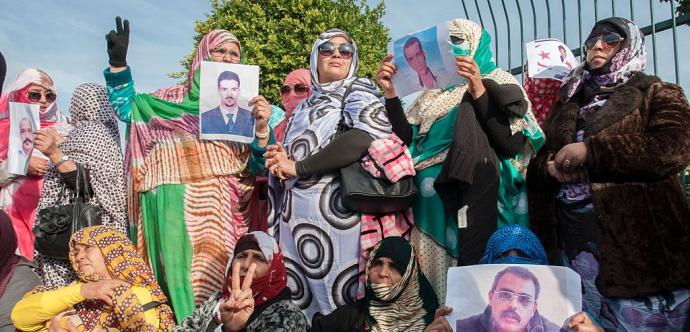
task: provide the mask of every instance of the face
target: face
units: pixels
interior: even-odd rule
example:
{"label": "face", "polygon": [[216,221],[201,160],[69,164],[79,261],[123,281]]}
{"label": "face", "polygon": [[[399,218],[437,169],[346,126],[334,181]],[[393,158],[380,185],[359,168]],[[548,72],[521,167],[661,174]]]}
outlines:
{"label": "face", "polygon": [[240,46],[235,42],[229,41],[224,43],[217,46],[211,50],[211,57],[214,62],[222,62],[235,64],[239,64],[241,59]]}
{"label": "face", "polygon": [[221,99],[221,103],[224,107],[229,108],[233,108],[237,106],[238,99],[240,92],[239,82],[234,80],[223,80],[219,82],[219,95]]}
{"label": "face", "polygon": [[268,275],[269,266],[266,259],[260,251],[255,250],[251,249],[248,249],[241,252],[234,257],[233,261],[233,265],[236,263],[240,263],[241,268],[240,271],[240,276],[245,276],[248,270],[252,263],[256,263],[256,268],[254,276],[255,279],[261,277]]}
{"label": "face", "polygon": [[[55,95],[53,91],[50,90],[38,85],[32,84],[27,91],[27,95],[31,94],[35,94],[40,95],[40,99],[36,101],[30,101],[30,103],[39,105],[41,109],[39,109],[41,113],[45,112],[47,108],[54,100]],[[47,95],[52,95],[52,101],[47,101]]]}
{"label": "face", "polygon": [[29,154],[32,148],[33,148],[34,134],[31,122],[28,118],[22,118],[19,123],[20,134],[20,138],[22,143],[22,148],[25,154]]}
{"label": "face", "polygon": [[422,73],[426,71],[427,66],[426,62],[426,58],[425,52],[421,49],[421,45],[418,43],[413,43],[403,50],[407,62],[414,71],[418,73]]}
{"label": "face", "polygon": [[561,48],[559,48],[559,51],[562,58],[565,58],[566,57],[566,53],[565,49]]}
{"label": "face", "polygon": [[615,46],[611,48],[607,48],[600,37],[592,48],[587,51],[587,61],[589,69],[595,69],[599,68],[603,66],[620,50],[622,42]]}
{"label": "face", "polygon": [[375,260],[370,268],[369,273],[369,279],[372,283],[381,284],[387,284],[391,286],[399,282],[402,276],[400,270],[394,262],[394,261],[389,258],[385,257],[380,257]]}
{"label": "face", "polygon": [[89,274],[94,274],[99,275],[108,279],[113,279],[106,267],[103,255],[98,247],[84,244],[78,244],[75,246],[77,267],[78,271],[88,275]]}
{"label": "face", "polygon": [[492,321],[496,330],[500,332],[513,332],[524,331],[527,324],[537,309],[535,294],[535,286],[531,279],[523,279],[516,275],[509,272],[503,275],[498,281],[495,289],[489,292],[489,302],[491,306],[491,313]]}
{"label": "face", "polygon": [[341,36],[337,36],[330,39],[329,41],[335,45],[335,50],[331,56],[324,56],[318,53],[317,60],[317,68],[319,76],[319,83],[324,84],[345,79],[349,72],[352,61],[352,58],[344,59],[340,54],[338,49],[341,44],[350,42],[347,38]]}

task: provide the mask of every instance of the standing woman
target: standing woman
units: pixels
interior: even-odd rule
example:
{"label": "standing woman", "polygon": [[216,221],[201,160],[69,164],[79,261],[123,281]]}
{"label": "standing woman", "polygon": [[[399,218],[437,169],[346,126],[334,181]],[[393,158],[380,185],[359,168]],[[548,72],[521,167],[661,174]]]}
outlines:
{"label": "standing woman", "polygon": [[285,119],[277,125],[274,128],[275,137],[277,142],[282,142],[285,135],[285,131],[290,117],[297,106],[305,99],[312,95],[310,71],[308,69],[300,68],[289,73],[286,77],[280,91],[283,107],[285,111]]}
{"label": "standing woman", "polygon": [[[162,288],[169,296],[178,321],[181,321],[223,284],[226,265],[237,240],[246,233],[250,222],[250,200],[254,180],[247,167],[250,156],[250,145],[224,141],[199,140],[199,82],[201,60],[239,64],[243,56],[240,43],[233,34],[225,30],[214,30],[205,35],[199,43],[185,84],[159,90],[152,95],[135,92],[131,71],[126,62],[126,56],[129,40],[129,23],[117,17],[117,31],[111,31],[107,36],[110,67],[104,71],[112,103],[120,120],[128,124],[129,134],[127,158],[130,227],[138,250],[150,264]],[[268,121],[271,115],[271,107],[261,95],[250,100],[254,107],[256,138],[251,146],[266,146],[270,136]]]}
{"label": "standing woman", "polygon": [[[46,173],[39,203],[38,210],[52,206],[66,204],[69,200],[68,195],[60,196],[63,183],[74,190],[77,182],[77,164],[83,167],[88,183],[79,183],[81,193],[88,191],[92,199],[88,203],[99,206],[102,210],[101,222],[126,236],[128,223],[123,161],[117,122],[105,86],[90,83],[79,85],[74,91],[70,107],[70,120],[74,128],[62,144],[60,134],[53,128],[42,129],[36,133],[35,147],[50,159],[51,163]],[[76,280],[77,276],[69,261],[52,258],[36,253],[35,260],[38,265],[37,271],[45,286],[49,288],[63,287]]]}
{"label": "standing woman", "polygon": [[690,269],[687,254],[690,243],[690,216],[677,175],[690,161],[690,106],[681,88],[644,73],[646,58],[643,35],[637,25],[627,19],[612,17],[597,22],[585,42],[586,61],[572,71],[560,91],[560,98],[542,125],[547,137],[545,148],[530,165],[528,176],[530,183],[530,209],[533,226],[552,256],[552,261],[572,268],[582,276],[584,309],[597,318],[606,330],[636,331],[681,329],[690,309]]}
{"label": "standing woman", "polygon": [[[391,134],[391,128],[383,105],[379,100],[379,93],[371,81],[356,76],[359,61],[356,45],[350,36],[342,30],[332,29],[321,34],[314,44],[310,58],[312,95],[295,109],[289,120],[283,145],[269,146],[266,163],[271,173],[269,196],[269,233],[278,238],[285,255],[285,264],[292,282],[293,299],[310,318],[316,313],[327,314],[339,306],[354,302],[358,285],[358,258],[360,254],[360,213],[344,208],[341,198],[339,169],[361,159],[374,139],[385,138]],[[349,130],[335,137],[341,117]]]}

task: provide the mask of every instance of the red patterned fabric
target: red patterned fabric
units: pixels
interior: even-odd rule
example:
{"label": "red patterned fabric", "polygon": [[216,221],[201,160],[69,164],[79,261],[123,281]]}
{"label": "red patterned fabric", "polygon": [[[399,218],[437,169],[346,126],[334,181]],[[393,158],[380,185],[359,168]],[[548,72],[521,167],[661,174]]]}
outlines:
{"label": "red patterned fabric", "polygon": [[555,79],[535,78],[530,78],[525,72],[525,80],[523,84],[526,93],[532,105],[532,111],[539,125],[543,122],[551,110],[552,107],[558,99],[558,91],[563,82]]}
{"label": "red patterned fabric", "polygon": [[368,155],[362,159],[362,167],[370,173],[374,178],[386,178],[392,182],[396,182],[406,176],[414,176],[416,173],[409,151],[402,141],[394,134],[387,138],[374,140],[371,144],[368,150]]}

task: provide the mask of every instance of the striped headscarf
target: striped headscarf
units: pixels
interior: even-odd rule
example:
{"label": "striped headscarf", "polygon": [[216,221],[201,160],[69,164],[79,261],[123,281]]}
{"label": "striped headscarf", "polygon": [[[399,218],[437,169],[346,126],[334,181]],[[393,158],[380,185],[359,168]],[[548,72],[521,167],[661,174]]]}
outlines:
{"label": "striped headscarf", "polygon": [[183,84],[157,90],[152,95],[163,100],[180,103],[188,93],[194,80],[196,72],[200,69],[201,62],[210,60],[211,56],[211,52],[214,48],[227,42],[233,42],[237,44],[240,49],[241,59],[243,59],[243,55],[241,49],[241,45],[237,37],[229,31],[222,29],[217,29],[211,31],[205,35],[198,44],[194,58],[188,72],[186,84]]}
{"label": "striped headscarf", "polygon": [[[396,236],[392,236],[383,239],[373,248],[366,266],[366,282],[365,297],[367,313],[367,319],[372,331],[422,331],[433,319],[435,311],[438,307],[438,301],[435,293],[429,282],[421,271],[416,256],[415,250],[406,239]],[[402,277],[399,282],[391,286],[384,284],[373,284],[369,277],[370,269],[375,260],[382,257],[390,258],[400,270]]]}
{"label": "striped headscarf", "polygon": [[[79,271],[76,256],[76,245],[80,244],[98,247],[102,253],[106,267],[113,278],[127,282],[132,286],[124,285],[116,288],[112,307],[99,300],[86,300],[74,306],[78,314],[87,330],[110,327],[125,331],[169,331],[175,326],[172,310],[166,305],[167,299],[157,283],[151,270],[135,249],[131,241],[123,234],[107,226],[91,226],[83,229],[72,235],[70,242],[70,261],[75,271]],[[146,322],[142,305],[133,305],[138,302],[131,286],[145,287],[150,293],[154,301],[163,303],[154,309],[158,312],[159,326],[151,326]],[[95,282],[106,279],[102,276],[77,272],[79,279],[84,282]]]}

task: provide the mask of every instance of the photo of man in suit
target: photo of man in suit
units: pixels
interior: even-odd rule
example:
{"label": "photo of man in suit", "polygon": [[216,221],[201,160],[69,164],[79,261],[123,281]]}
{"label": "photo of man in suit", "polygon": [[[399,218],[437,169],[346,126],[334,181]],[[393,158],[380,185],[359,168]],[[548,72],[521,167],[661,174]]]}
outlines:
{"label": "photo of man in suit", "polygon": [[217,80],[218,92],[220,99],[220,105],[217,107],[201,114],[201,131],[205,134],[226,134],[253,137],[254,118],[250,110],[238,107],[238,99],[240,95],[240,78],[235,72],[229,71],[224,71],[219,75]]}

